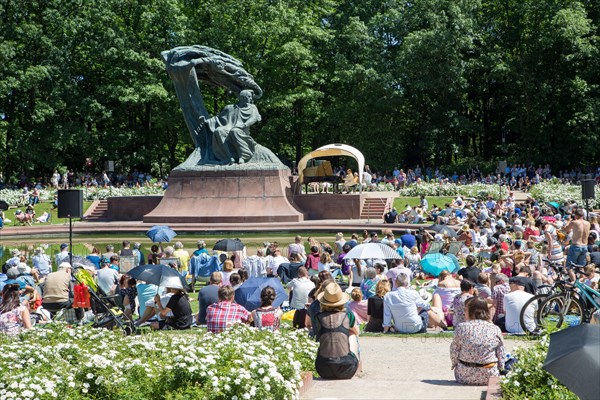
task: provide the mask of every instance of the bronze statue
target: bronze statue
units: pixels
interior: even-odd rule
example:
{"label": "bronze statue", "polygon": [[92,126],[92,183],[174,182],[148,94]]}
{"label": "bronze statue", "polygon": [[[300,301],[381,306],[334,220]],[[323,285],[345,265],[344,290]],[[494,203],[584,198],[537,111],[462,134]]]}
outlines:
{"label": "bronze statue", "polygon": [[[244,69],[242,63],[226,53],[204,46],[195,45],[175,48],[162,53],[168,74],[172,78],[185,120],[196,148],[194,152],[179,168],[192,169],[198,166],[248,164],[248,169],[254,165],[258,168],[280,168],[282,165],[278,158],[268,149],[256,143],[249,133],[249,127],[262,119],[253,100],[262,97],[262,90],[251,75]],[[216,116],[211,118],[204,104],[199,81],[222,87],[239,95],[239,102],[234,105],[228,105]]]}

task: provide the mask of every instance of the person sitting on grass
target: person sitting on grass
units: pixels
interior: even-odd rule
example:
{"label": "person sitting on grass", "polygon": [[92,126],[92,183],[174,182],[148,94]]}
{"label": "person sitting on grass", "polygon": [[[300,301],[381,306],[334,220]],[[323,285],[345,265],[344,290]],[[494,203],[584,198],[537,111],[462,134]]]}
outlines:
{"label": "person sitting on grass", "polygon": [[367,321],[368,317],[367,308],[367,300],[363,300],[363,296],[361,290],[358,288],[354,288],[351,293],[351,297],[352,301],[348,302],[347,306],[354,314],[357,323],[361,324]]}
{"label": "person sitting on grass", "polygon": [[466,300],[465,307],[466,321],[455,327],[455,334],[450,349],[452,368],[457,382],[466,385],[487,385],[491,376],[499,376],[504,367],[505,353],[501,330],[492,323],[487,301],[477,296]]}
{"label": "person sitting on grass", "polygon": [[465,307],[464,305],[466,300],[474,295],[474,283],[467,279],[463,279],[460,284],[461,293],[456,296],[453,301],[452,306],[454,314],[453,317],[453,325],[456,327],[461,323],[465,321]]}
{"label": "person sitting on grass", "polygon": [[348,301],[348,297],[342,290],[338,284],[330,281],[317,296],[321,308],[315,319],[315,323],[313,327],[319,346],[315,363],[316,369],[322,379],[351,379],[359,369],[359,362],[358,341],[359,329],[353,313],[346,309],[345,305]]}
{"label": "person sitting on grass", "polygon": [[[155,330],[170,329],[181,330],[190,328],[193,322],[192,311],[188,297],[183,288],[182,284],[175,281],[165,285],[167,292],[172,294],[166,306],[163,306],[161,302],[161,297],[157,294],[154,299],[158,313],[158,315],[164,319],[152,323],[151,327]],[[172,312],[172,316],[168,315]]]}
{"label": "person sitting on grass", "polygon": [[19,284],[8,284],[4,286],[2,293],[2,301],[0,305],[0,334],[9,335],[16,335],[24,329],[31,329],[31,324],[30,315],[28,306],[21,303],[19,294],[20,292]]}
{"label": "person sitting on grass", "polygon": [[427,332],[428,325],[435,327],[439,326],[445,329],[445,325],[440,311],[438,314],[437,310],[432,310],[430,304],[421,297],[418,292],[409,287],[410,283],[405,274],[400,274],[396,279],[396,290],[386,294],[384,298],[384,319],[383,323],[384,333],[390,332],[393,326],[396,332],[409,334],[416,333],[423,333]]}
{"label": "person sitting on grass", "polygon": [[270,286],[266,286],[261,291],[261,306],[253,311],[251,314],[256,328],[274,331],[279,330],[282,312],[280,307],[274,308],[272,305],[276,298],[276,290]]}
{"label": "person sitting on grass", "polygon": [[219,302],[208,306],[206,318],[208,332],[217,333],[222,332],[233,325],[240,322],[247,323],[252,323],[252,315],[242,306],[234,302],[234,289],[230,286],[223,286],[218,289],[218,294]]}
{"label": "person sitting on grass", "polygon": [[377,276],[377,270],[373,267],[368,267],[366,270],[365,276],[363,280],[360,285],[361,290],[364,298],[367,300],[371,297],[375,295],[376,287],[377,283],[381,280]]}
{"label": "person sitting on grass", "polygon": [[120,294],[123,300],[124,313],[130,318],[136,310],[136,299],[138,294],[136,284],[137,284],[136,280],[125,274],[121,276],[119,283],[120,289]]}
{"label": "person sitting on grass", "polygon": [[383,332],[383,318],[384,308],[383,301],[384,297],[391,289],[390,281],[382,280],[377,283],[375,296],[369,298],[367,302],[367,324],[365,328],[365,332]]}

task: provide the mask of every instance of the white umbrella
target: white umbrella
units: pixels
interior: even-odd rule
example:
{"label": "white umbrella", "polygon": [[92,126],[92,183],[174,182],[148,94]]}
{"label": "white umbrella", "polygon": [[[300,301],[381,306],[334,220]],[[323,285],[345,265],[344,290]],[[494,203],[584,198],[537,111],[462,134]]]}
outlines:
{"label": "white umbrella", "polygon": [[367,243],[358,245],[351,249],[344,257],[344,259],[359,259],[363,260],[370,259],[401,259],[400,255],[392,248],[386,244],[376,243]]}

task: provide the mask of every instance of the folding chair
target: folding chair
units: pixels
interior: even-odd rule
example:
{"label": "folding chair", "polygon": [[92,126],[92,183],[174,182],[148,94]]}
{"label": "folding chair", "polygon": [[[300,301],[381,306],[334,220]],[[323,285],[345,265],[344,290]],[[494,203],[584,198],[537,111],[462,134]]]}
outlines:
{"label": "folding chair", "polygon": [[439,253],[443,248],[445,244],[445,242],[443,241],[433,241],[435,242],[431,242],[429,247],[426,252],[426,254],[432,254]]}
{"label": "folding chair", "polygon": [[464,243],[464,241],[451,241],[449,245],[448,253],[458,257],[458,253],[459,254]]}
{"label": "folding chair", "polygon": [[119,272],[122,274],[127,274],[130,270],[136,266],[137,257],[135,256],[121,256],[119,260]]}

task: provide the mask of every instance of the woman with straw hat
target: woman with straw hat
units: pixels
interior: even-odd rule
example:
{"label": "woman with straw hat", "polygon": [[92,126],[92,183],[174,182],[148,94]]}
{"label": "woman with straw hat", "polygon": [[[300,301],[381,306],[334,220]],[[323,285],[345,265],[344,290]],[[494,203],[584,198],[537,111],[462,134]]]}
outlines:
{"label": "woman with straw hat", "polygon": [[359,364],[358,349],[358,338],[359,330],[353,313],[345,308],[348,298],[337,283],[331,282],[325,286],[317,296],[321,306],[321,312],[316,316],[314,329],[316,340],[320,343],[315,364],[317,372],[323,379],[349,379],[353,377],[358,369]]}

